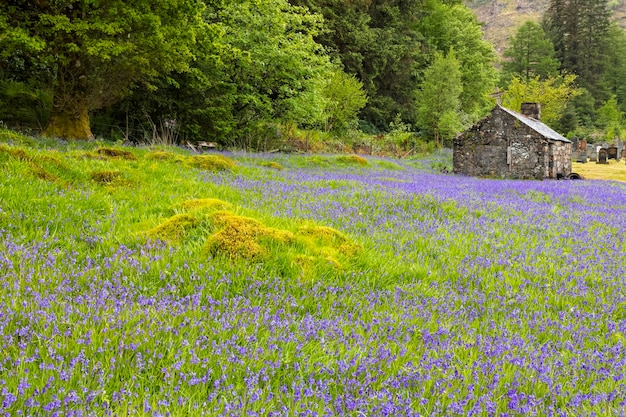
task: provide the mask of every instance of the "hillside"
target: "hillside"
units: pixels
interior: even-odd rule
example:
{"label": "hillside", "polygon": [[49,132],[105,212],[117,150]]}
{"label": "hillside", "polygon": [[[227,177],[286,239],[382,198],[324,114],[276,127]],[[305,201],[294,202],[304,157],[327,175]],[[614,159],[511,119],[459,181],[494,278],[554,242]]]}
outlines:
{"label": "hillside", "polygon": [[[518,27],[528,20],[532,20],[539,21],[549,5],[549,0],[466,0],[465,4],[475,12],[480,22],[484,24],[483,28],[485,33],[485,37],[495,45],[498,54],[501,54],[507,46],[509,38],[514,34]],[[614,15],[622,27],[626,27],[626,5],[623,0],[616,0],[608,3],[613,3]]]}

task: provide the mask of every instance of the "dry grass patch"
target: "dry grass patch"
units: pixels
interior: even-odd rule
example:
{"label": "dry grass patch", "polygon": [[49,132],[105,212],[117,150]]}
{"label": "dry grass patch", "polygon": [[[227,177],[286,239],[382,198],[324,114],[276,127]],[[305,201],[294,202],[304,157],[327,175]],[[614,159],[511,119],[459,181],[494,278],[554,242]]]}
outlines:
{"label": "dry grass patch", "polygon": [[100,171],[92,172],[90,175],[91,180],[92,180],[99,184],[106,185],[110,185],[114,183],[119,182],[122,178],[121,172],[117,171],[108,171]]}
{"label": "dry grass patch", "polygon": [[4,145],[0,145],[0,153],[8,156],[14,159],[21,161],[30,161],[34,158],[29,155],[23,149],[19,148],[12,147]]}
{"label": "dry grass patch", "polygon": [[626,164],[624,160],[618,162],[610,159],[608,164],[598,164],[594,162],[589,162],[584,164],[575,162],[572,165],[572,171],[581,175],[586,179],[611,180],[626,182]]}

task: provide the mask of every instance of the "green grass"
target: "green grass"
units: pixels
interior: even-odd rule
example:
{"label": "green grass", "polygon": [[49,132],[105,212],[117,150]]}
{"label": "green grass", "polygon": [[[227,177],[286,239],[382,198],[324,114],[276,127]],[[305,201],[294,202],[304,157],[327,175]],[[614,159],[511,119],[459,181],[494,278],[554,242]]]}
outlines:
{"label": "green grass", "polygon": [[201,158],[179,148],[129,148],[94,142],[56,142],[0,131],[0,318],[0,400],[7,415],[69,415],[80,410],[85,415],[268,415],[272,412],[294,415],[308,409],[316,415],[402,415],[417,413],[428,415],[540,415],[550,408],[565,415],[617,415],[624,392],[620,365],[624,360],[624,251],[624,187],[618,182],[566,181],[489,181],[439,174],[438,167],[450,165],[448,152],[407,160],[327,155],[206,154]]}

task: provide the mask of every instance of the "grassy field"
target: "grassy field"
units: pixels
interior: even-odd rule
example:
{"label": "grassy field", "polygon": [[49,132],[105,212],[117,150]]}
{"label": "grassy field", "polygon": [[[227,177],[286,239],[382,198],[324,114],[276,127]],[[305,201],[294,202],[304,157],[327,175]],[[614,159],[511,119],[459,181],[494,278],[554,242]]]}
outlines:
{"label": "grassy field", "polygon": [[591,162],[583,164],[581,163],[573,163],[572,171],[581,174],[585,179],[604,180],[612,180],[626,182],[626,164],[624,160],[618,162],[615,160],[608,160],[609,164],[598,164]]}
{"label": "grassy field", "polygon": [[0,130],[0,415],[13,416],[512,416],[623,416],[625,407],[626,323],[626,184],[613,181],[496,181],[441,174],[434,170],[451,161],[446,151],[412,161],[325,155],[192,154],[178,148],[125,148],[108,144],[43,141]]}

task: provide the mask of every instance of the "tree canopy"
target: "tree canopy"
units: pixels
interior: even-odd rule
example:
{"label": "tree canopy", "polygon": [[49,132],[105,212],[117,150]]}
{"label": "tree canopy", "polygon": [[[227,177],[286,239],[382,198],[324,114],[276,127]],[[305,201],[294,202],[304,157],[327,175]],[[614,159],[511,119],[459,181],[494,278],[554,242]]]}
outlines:
{"label": "tree canopy", "polygon": [[0,40],[5,55],[25,51],[37,55],[50,69],[52,76],[53,106],[45,132],[50,135],[71,138],[92,137],[89,122],[89,112],[116,102],[138,83],[147,82],[159,74],[186,70],[193,57],[192,47],[197,31],[202,29],[201,13],[203,4],[197,0],[165,0],[157,2],[142,0],[112,0],[105,2],[81,0],[41,1],[12,1],[0,3],[0,25],[4,27],[4,34]]}
{"label": "tree canopy", "polygon": [[531,21],[527,21],[518,29],[516,33],[511,39],[509,48],[503,53],[505,59],[502,64],[503,68],[502,79],[506,84],[515,76],[521,76],[526,82],[538,75],[542,80],[558,74],[559,62],[555,57],[554,45],[547,36],[542,28],[538,23]]}

